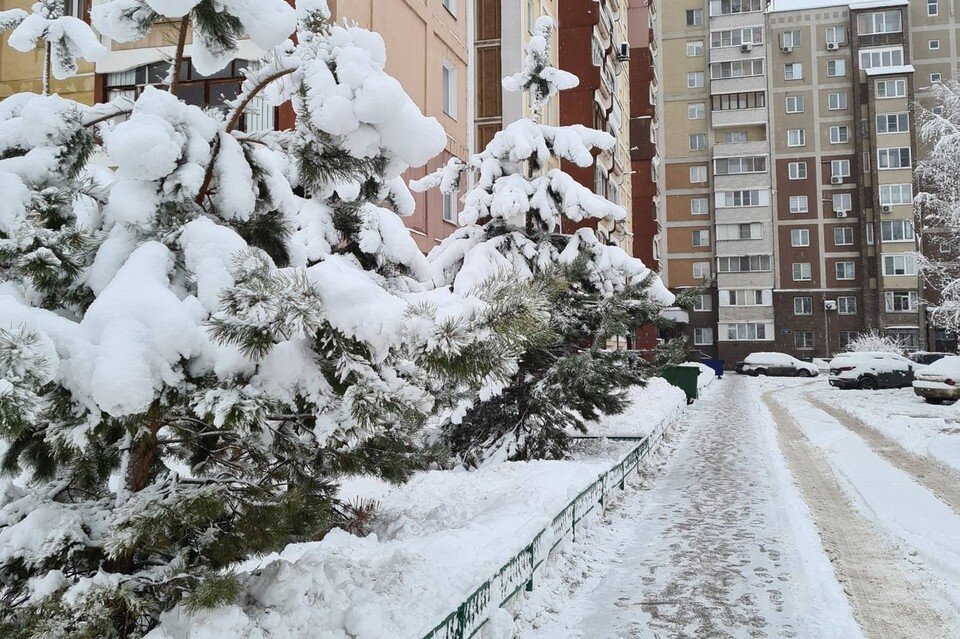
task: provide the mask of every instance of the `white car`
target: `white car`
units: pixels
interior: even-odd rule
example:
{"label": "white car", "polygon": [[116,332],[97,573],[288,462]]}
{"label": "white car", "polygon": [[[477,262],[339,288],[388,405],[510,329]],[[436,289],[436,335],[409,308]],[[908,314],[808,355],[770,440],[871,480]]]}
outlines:
{"label": "white car", "polygon": [[771,352],[759,352],[748,355],[743,361],[738,363],[736,369],[738,373],[751,375],[788,376],[813,377],[819,374],[817,366],[811,363],[805,362],[786,354]]}
{"label": "white car", "polygon": [[960,398],[960,356],[948,355],[934,362],[916,374],[915,379],[912,384],[916,395],[923,397],[926,402],[933,404],[939,404],[945,401],[954,401]]}
{"label": "white car", "polygon": [[837,355],[830,363],[829,385],[845,389],[857,388],[867,390],[874,390],[882,388],[893,388],[910,387],[914,379],[915,372],[927,368],[895,353],[885,352],[856,352]]}

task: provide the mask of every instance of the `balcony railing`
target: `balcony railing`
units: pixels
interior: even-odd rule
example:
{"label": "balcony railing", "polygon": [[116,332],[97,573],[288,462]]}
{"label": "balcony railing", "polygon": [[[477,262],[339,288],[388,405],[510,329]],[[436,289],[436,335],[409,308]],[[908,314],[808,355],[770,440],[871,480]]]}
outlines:
{"label": "balcony railing", "polygon": [[[714,110],[711,115],[712,119],[712,126],[715,128],[758,125],[766,125],[768,121],[768,111],[767,107],[759,107],[755,108],[720,110]],[[725,80],[722,82],[733,82],[730,80]]]}

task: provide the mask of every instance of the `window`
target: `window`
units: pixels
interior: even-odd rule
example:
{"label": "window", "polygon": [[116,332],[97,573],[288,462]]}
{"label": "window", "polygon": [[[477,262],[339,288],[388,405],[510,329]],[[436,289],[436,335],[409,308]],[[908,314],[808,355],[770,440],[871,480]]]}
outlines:
{"label": "window", "polygon": [[852,246],[854,243],[853,227],[834,227],[834,244],[837,246]]}
{"label": "window", "polygon": [[705,280],[711,278],[711,266],[710,262],[694,262],[692,266],[693,276],[696,280]]}
{"label": "window", "polygon": [[862,69],[867,69],[884,67],[901,66],[904,62],[904,53],[902,47],[891,47],[889,48],[860,50],[860,65]]}
{"label": "window", "polygon": [[448,61],[442,62],[442,102],[443,112],[453,119],[457,118],[457,72],[454,66]]}
{"label": "window", "polygon": [[687,72],[687,88],[700,88],[704,86],[705,79],[704,72]]}
{"label": "window", "polygon": [[915,291],[893,291],[885,293],[885,308],[887,312],[909,312],[916,311],[918,304],[918,293]]}
{"label": "window", "polygon": [[848,96],[846,92],[841,92],[839,93],[832,93],[828,94],[828,110],[844,110],[848,108]]}
{"label": "window", "polygon": [[762,58],[757,58],[753,59],[741,60],[727,62],[721,62],[710,64],[711,76],[712,79],[723,79],[758,76],[763,75],[764,71]]}
{"label": "window", "polygon": [[939,50],[941,48],[941,44],[940,40],[936,39],[932,39],[928,41],[928,50],[933,51]]}
{"label": "window", "polygon": [[442,219],[447,222],[453,223],[457,223],[457,212],[458,196],[456,192],[447,194],[443,194],[443,200]]}
{"label": "window", "polygon": [[694,344],[702,346],[712,345],[714,344],[713,329],[711,328],[694,328]]}
{"label": "window", "polygon": [[703,10],[701,9],[686,10],[686,22],[687,26],[701,26],[703,23]]}
{"label": "window", "polygon": [[722,241],[735,240],[762,239],[763,233],[763,227],[762,223],[757,222],[753,223],[717,224],[717,240]]}
{"label": "window", "polygon": [[825,39],[827,43],[845,44],[847,40],[847,32],[845,27],[835,26],[825,28]]}
{"label": "window", "polygon": [[757,341],[767,339],[766,325],[762,323],[737,323],[737,324],[727,324],[727,336],[728,340],[739,341]]}
{"label": "window", "polygon": [[764,290],[739,289],[741,290],[720,290],[719,297],[721,306],[768,306],[772,304],[772,294],[765,300]]}
{"label": "window", "polygon": [[841,211],[848,212],[852,210],[852,194],[848,193],[835,193],[832,197],[832,203],[833,211],[836,212]]}
{"label": "window", "polygon": [[708,230],[694,230],[692,233],[692,247],[705,247],[710,245],[710,235]]}
{"label": "window", "polygon": [[701,150],[706,149],[707,143],[707,138],[706,134],[693,134],[689,136],[689,150]]}
{"label": "window", "polygon": [[829,130],[829,138],[831,144],[843,144],[849,142],[849,128],[846,126],[832,126]]}
{"label": "window", "polygon": [[865,228],[866,230],[866,241],[868,245],[873,246],[875,243],[874,231],[874,227],[873,223],[868,223]]}
{"label": "window", "polygon": [[443,0],[443,5],[448,12],[453,16],[456,17],[457,13],[457,9],[456,0]]}
{"label": "window", "polygon": [[762,0],[710,0],[710,15],[715,16],[760,11],[762,10],[763,4]]}
{"label": "window", "polygon": [[750,92],[726,94],[719,94],[712,96],[712,110],[733,110],[758,108],[766,106],[766,96],[765,92],[755,92]]}
{"label": "window", "polygon": [[850,160],[845,159],[843,160],[831,160],[831,177],[845,178],[850,176],[851,172],[851,165]]}
{"label": "window", "polygon": [[761,173],[767,171],[767,158],[762,156],[754,157],[728,158],[719,158],[715,160],[715,173],[718,175],[728,175],[754,173]]}
{"label": "window", "polygon": [[812,315],[813,311],[813,301],[811,297],[794,297],[794,315]]}
{"label": "window", "polygon": [[594,36],[592,38],[592,50],[591,48],[593,66],[599,67],[603,65],[604,51],[602,43]]}
{"label": "window", "polygon": [[726,143],[738,144],[739,143],[746,143],[748,140],[748,134],[744,131],[733,131],[731,132],[725,132],[723,135],[723,142]]}
{"label": "window", "polygon": [[787,113],[802,113],[804,110],[804,96],[788,96],[786,99],[786,109]]}
{"label": "window", "polygon": [[835,264],[836,280],[855,280],[855,262],[843,261]]}
{"label": "window", "polygon": [[893,80],[879,80],[876,84],[876,91],[878,99],[885,99],[902,97],[906,97],[906,80],[902,79],[897,79]]}
{"label": "window", "polygon": [[810,233],[809,229],[791,229],[790,234],[792,247],[806,247],[810,246]]}
{"label": "window", "polygon": [[790,30],[788,31],[784,31],[780,34],[781,46],[785,48],[789,47],[794,48],[800,47],[802,44],[802,32],[799,30]]}
{"label": "window", "polygon": [[941,83],[942,79],[942,77],[941,73],[931,73],[929,77],[929,80],[931,84],[937,84]]}
{"label": "window", "polygon": [[699,57],[704,55],[704,44],[703,40],[696,40],[694,41],[688,41],[686,44],[686,53],[687,57]]}
{"label": "window", "polygon": [[939,0],[926,0],[927,16],[932,17],[939,15]]}
{"label": "window", "polygon": [[845,315],[853,315],[857,314],[857,298],[854,296],[839,296],[837,299],[837,308],[838,314]]}
{"label": "window", "polygon": [[909,113],[888,113],[876,115],[876,128],[878,134],[903,133],[909,131]]}
{"label": "window", "polygon": [[915,238],[913,223],[911,220],[885,220],[881,222],[881,242],[890,242],[913,241]]}
{"label": "window", "polygon": [[841,348],[845,348],[851,343],[859,339],[860,335],[859,331],[839,331],[839,344]]}
{"label": "window", "polygon": [[799,331],[794,334],[795,348],[799,350],[814,350],[814,333],[807,331]]}
{"label": "window", "polygon": [[692,166],[689,170],[689,178],[691,183],[703,183],[707,182],[707,166]]}
{"label": "window", "polygon": [[790,162],[788,165],[788,176],[790,180],[802,180],[807,178],[807,162]]}
{"label": "window", "polygon": [[713,31],[711,34],[711,45],[715,48],[739,46],[745,44],[758,45],[763,43],[763,31],[762,27],[751,27],[740,29]]}
{"label": "window", "polygon": [[788,147],[802,147],[806,145],[805,134],[805,129],[790,129],[787,131],[788,143]]}
{"label": "window", "polygon": [[912,184],[895,184],[891,185],[880,185],[879,190],[879,198],[881,206],[890,206],[911,204],[913,200],[912,188]]}
{"label": "window", "polygon": [[767,255],[755,255],[751,256],[725,257],[718,258],[718,272],[723,273],[754,272],[763,272],[771,270],[771,256]]}
{"label": "window", "polygon": [[792,263],[793,281],[810,281],[812,277],[811,263]]}
{"label": "window", "polygon": [[794,214],[805,213],[809,212],[808,203],[808,196],[804,195],[799,196],[790,196],[789,201],[789,211]]}
{"label": "window", "polygon": [[697,312],[712,311],[712,296],[709,294],[700,294],[694,299],[693,310]]}
{"label": "window", "polygon": [[882,170],[910,168],[912,164],[911,159],[911,151],[910,147],[895,147],[891,148],[882,148],[878,149],[878,169]]}
{"label": "window", "polygon": [[788,63],[784,65],[784,76],[785,80],[799,80],[803,78],[803,68],[801,63],[796,62],[794,63]]}
{"label": "window", "polygon": [[690,203],[690,209],[691,215],[705,215],[709,213],[709,203],[707,198],[693,198]]}
{"label": "window", "polygon": [[836,59],[827,61],[827,77],[840,77],[846,75],[846,61],[842,59]]}
{"label": "window", "polygon": [[870,13],[861,13],[858,17],[858,35],[866,35],[902,32],[902,27],[901,14],[899,9],[894,10],[884,11]]}
{"label": "window", "polygon": [[64,4],[64,15],[84,19],[86,0],[66,0]]}
{"label": "window", "polygon": [[691,120],[700,120],[705,118],[705,103],[689,103],[688,106],[688,118]]}
{"label": "window", "polygon": [[917,262],[915,254],[897,254],[893,255],[885,255],[883,259],[883,274],[886,276],[912,276],[916,275],[916,268]]}
{"label": "window", "polygon": [[744,190],[740,191],[721,191],[716,193],[716,206],[719,208],[733,208],[748,207],[765,206],[769,205],[769,198],[770,194],[769,190]]}

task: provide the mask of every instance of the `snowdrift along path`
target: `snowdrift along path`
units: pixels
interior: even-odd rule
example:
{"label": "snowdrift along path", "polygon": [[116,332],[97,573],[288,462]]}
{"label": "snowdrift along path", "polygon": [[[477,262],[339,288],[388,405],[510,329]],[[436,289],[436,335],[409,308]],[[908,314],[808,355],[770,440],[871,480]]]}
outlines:
{"label": "snowdrift along path", "polygon": [[[797,490],[777,442],[772,416],[762,402],[758,381],[732,375],[718,384],[688,412],[687,434],[679,443],[675,454],[649,490],[626,496],[607,527],[599,527],[594,537],[572,549],[566,569],[550,577],[553,583],[540,586],[570,600],[543,604],[543,610],[519,610],[524,628],[519,636],[545,638],[624,639],[792,637],[806,639],[857,639],[863,636],[823,549],[808,509]],[[579,572],[585,577],[582,587],[569,588],[570,575]],[[524,604],[533,607],[540,598]]]}

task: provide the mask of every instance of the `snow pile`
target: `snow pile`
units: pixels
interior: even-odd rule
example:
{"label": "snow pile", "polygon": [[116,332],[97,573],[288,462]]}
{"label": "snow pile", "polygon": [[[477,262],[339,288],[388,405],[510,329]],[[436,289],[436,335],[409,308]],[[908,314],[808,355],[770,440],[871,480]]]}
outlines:
{"label": "snow pile", "polygon": [[623,414],[606,416],[602,419],[588,425],[588,435],[621,436],[646,436],[652,433],[659,427],[676,418],[688,404],[684,391],[660,377],[653,377],[643,386],[632,387],[629,391],[630,406]]}
{"label": "snow pile", "polygon": [[617,461],[613,456],[585,462],[538,461],[491,465],[474,472],[432,471],[423,474],[383,495],[376,533],[361,539],[336,530],[320,542],[289,546],[284,552],[244,566],[244,595],[237,604],[190,615],[179,609],[164,615],[162,626],[148,635],[148,639],[203,639],[221,636],[280,639],[298,639],[304,636],[365,639],[422,636],[433,628],[552,521],[555,515],[585,488]]}

